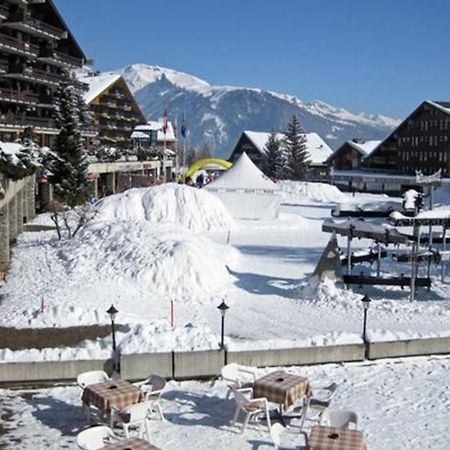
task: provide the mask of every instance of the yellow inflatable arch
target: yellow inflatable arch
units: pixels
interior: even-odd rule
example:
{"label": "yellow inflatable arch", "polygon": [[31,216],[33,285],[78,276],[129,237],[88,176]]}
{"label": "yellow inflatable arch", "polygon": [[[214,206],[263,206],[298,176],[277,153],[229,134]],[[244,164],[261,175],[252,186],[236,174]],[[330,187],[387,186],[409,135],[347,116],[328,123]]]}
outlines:
{"label": "yellow inflatable arch", "polygon": [[190,166],[186,174],[186,177],[191,177],[199,170],[203,168],[208,165],[216,165],[225,169],[229,169],[232,165],[230,162],[222,159],[210,158],[206,158],[199,160]]}

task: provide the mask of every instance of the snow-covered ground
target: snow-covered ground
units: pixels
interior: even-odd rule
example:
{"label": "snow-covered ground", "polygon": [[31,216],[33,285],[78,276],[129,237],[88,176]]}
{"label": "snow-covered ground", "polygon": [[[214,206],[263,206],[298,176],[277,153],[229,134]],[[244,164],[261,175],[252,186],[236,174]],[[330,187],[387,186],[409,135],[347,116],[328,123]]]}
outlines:
{"label": "snow-covered ground", "polygon": [[[450,358],[446,357],[412,358],[404,360],[291,368],[283,369],[307,377],[313,385],[322,385],[334,381],[340,385],[332,403],[333,409],[349,409],[358,413],[358,428],[364,432],[370,450],[417,450],[422,449],[445,450],[449,448],[449,432],[450,388],[447,381],[450,368]],[[161,402],[166,421],[152,420],[150,426],[151,442],[162,450],[195,449],[200,450],[221,449],[273,449],[267,430],[263,423],[249,425],[243,434],[239,434],[240,428],[231,424],[234,408],[234,399],[225,400],[226,388],[221,380],[214,385],[192,381],[179,383],[171,381],[163,394]],[[87,426],[81,411],[81,391],[75,386],[34,390],[0,390],[0,413],[2,420],[0,431],[0,447],[21,450],[34,450],[75,448],[76,434]],[[298,428],[293,427],[282,435],[282,441],[287,449],[302,445],[305,441],[298,433]],[[258,373],[262,375],[274,369],[260,369]],[[122,436],[120,427],[115,427],[117,434]],[[312,423],[306,422],[306,432]]]}
{"label": "snow-covered ground", "polygon": [[[217,348],[220,320],[217,308],[223,298],[230,307],[226,320],[226,342],[230,349],[251,348],[277,348],[301,345],[322,345],[361,341],[362,308],[360,299],[365,292],[374,300],[369,311],[369,339],[384,340],[422,336],[450,335],[450,286],[439,281],[440,268],[432,265],[433,287],[430,292],[419,288],[415,302],[409,302],[409,289],[385,287],[342,289],[329,282],[313,290],[307,283],[330,236],[320,230],[335,202],[369,202],[386,201],[386,196],[368,195],[347,196],[330,185],[286,183],[284,188],[288,204],[282,204],[280,219],[271,221],[233,221],[223,209],[223,205],[209,193],[191,188],[188,193],[174,193],[174,186],[160,187],[158,195],[130,191],[123,196],[105,199],[100,216],[72,241],[58,242],[53,231],[24,233],[18,238],[6,284],[1,288],[0,325],[23,327],[56,327],[110,323],[106,311],[113,302],[119,311],[117,322],[128,325],[128,331],[118,333],[117,341],[122,353]],[[78,348],[12,351],[0,350],[1,360],[29,360],[109,357],[110,337],[82,343]],[[383,273],[409,273],[410,265],[395,263],[387,257],[382,263]],[[175,309],[175,323],[173,328],[169,322],[171,300]],[[354,249],[368,247],[369,241],[354,241]],[[367,265],[354,268],[355,272],[371,270]],[[135,206],[128,209],[123,206],[127,199]],[[46,217],[39,217],[36,221],[43,223]],[[341,247],[345,250],[345,240],[340,240]],[[39,311],[43,300],[44,312]]]}

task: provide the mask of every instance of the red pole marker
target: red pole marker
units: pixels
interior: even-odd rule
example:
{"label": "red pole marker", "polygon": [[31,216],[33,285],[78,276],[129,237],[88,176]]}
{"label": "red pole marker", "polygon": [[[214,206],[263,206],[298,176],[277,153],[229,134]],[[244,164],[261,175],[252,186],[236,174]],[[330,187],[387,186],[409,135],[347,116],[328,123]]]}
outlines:
{"label": "red pole marker", "polygon": [[174,327],[174,303],[172,299],[171,302],[171,326]]}
{"label": "red pole marker", "polygon": [[42,315],[44,312],[44,300],[45,299],[41,298],[40,311]]}

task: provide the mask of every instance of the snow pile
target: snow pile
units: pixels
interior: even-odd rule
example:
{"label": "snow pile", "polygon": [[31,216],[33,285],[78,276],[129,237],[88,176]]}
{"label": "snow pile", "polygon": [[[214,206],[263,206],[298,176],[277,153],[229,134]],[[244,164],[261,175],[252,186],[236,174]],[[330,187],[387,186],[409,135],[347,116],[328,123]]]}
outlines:
{"label": "snow pile", "polygon": [[326,203],[337,203],[347,201],[347,196],[343,193],[335,186],[323,183],[291,181],[285,180],[287,181],[279,181],[277,184],[281,187],[283,200],[284,203],[293,203],[306,200],[308,201]]}
{"label": "snow pile", "polygon": [[176,224],[197,232],[216,230],[230,230],[233,226],[233,220],[229,211],[217,197],[205,191],[189,186],[171,183],[162,185],[146,188],[130,189],[123,193],[110,196],[103,199],[96,205],[98,210],[97,220],[106,220],[111,221],[126,220],[130,221],[137,220],[143,220],[151,222]]}
{"label": "snow pile", "polygon": [[[65,241],[43,240],[37,247],[29,247],[27,242],[20,242],[15,252],[17,256],[11,267],[5,289],[9,299],[4,309],[3,323],[13,323],[18,326],[67,326],[103,322],[108,322],[104,312],[113,302],[121,312],[121,320],[139,320],[143,318],[154,320],[167,315],[170,300],[189,303],[191,308],[196,304],[208,303],[214,295],[224,294],[233,281],[227,267],[240,252],[230,247],[215,243],[209,239],[171,225],[158,225],[143,221],[124,221],[120,222],[98,222],[85,227],[74,239]],[[39,304],[41,297],[45,302],[45,314],[39,314]],[[26,261],[19,256],[23,251],[27,256]]]}
{"label": "snow pile", "polygon": [[433,200],[434,204],[437,205],[450,205],[450,185],[446,184],[443,184],[443,185],[434,191]]}

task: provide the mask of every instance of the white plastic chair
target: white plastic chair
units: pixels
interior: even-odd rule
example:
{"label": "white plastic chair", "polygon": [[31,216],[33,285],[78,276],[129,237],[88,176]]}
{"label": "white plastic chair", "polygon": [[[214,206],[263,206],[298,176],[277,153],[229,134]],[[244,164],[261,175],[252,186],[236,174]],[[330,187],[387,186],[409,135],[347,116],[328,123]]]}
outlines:
{"label": "white plastic chair", "polygon": [[323,412],[320,423],[323,425],[333,426],[334,427],[348,429],[357,429],[358,418],[356,413],[352,411],[344,410],[328,410],[328,409]]}
{"label": "white plastic chair", "polygon": [[158,375],[150,375],[148,378],[141,382],[134,383],[134,385],[140,388],[144,395],[146,400],[151,400],[153,405],[152,412],[156,409],[158,413],[161,420],[163,420],[164,416],[162,410],[159,400],[163,392],[167,382],[166,379]]}
{"label": "white plastic chair", "polygon": [[80,432],[77,436],[77,444],[80,449],[85,450],[96,450],[100,449],[104,447],[108,444],[115,442],[118,440],[110,428],[106,426],[96,426]]}
{"label": "white plastic chair", "polygon": [[87,386],[93,384],[104,382],[110,379],[108,375],[103,371],[99,370],[97,371],[90,371],[79,374],[77,378],[77,383],[79,387],[83,390]]}
{"label": "white plastic chair", "polygon": [[146,439],[150,442],[150,435],[148,423],[149,421],[153,406],[153,401],[145,401],[136,404],[130,405],[122,409],[118,414],[116,412],[115,416],[122,424],[126,438],[130,438],[130,427],[135,427],[136,425],[139,429],[139,437],[143,437],[145,429]]}
{"label": "white plastic chair", "polygon": [[277,450],[280,448],[281,444],[281,434],[283,434],[285,430],[285,428],[282,424],[278,423],[276,423],[271,425],[270,430],[270,436],[274,445],[275,449]]}
{"label": "white plastic chair", "polygon": [[252,387],[256,379],[256,375],[254,370],[249,367],[240,366],[234,363],[224,365],[221,370],[221,376],[224,381],[229,388],[226,398],[228,399],[233,389],[237,389],[246,388]]}
{"label": "white plastic chair", "polygon": [[269,432],[270,432],[271,423],[267,399],[263,397],[259,398],[251,398],[246,396],[245,394],[252,394],[253,390],[252,388],[242,389],[236,389],[232,388],[233,392],[236,403],[236,407],[234,416],[233,421],[233,426],[238,419],[239,415],[241,411],[245,414],[243,425],[241,429],[241,433],[244,431],[251,417],[263,413],[266,419]]}
{"label": "white plastic chair", "polygon": [[334,396],[338,387],[337,383],[334,382],[329,385],[323,387],[317,388],[313,388],[312,396],[310,401],[309,408],[316,409],[324,410],[329,407],[330,403]]}

